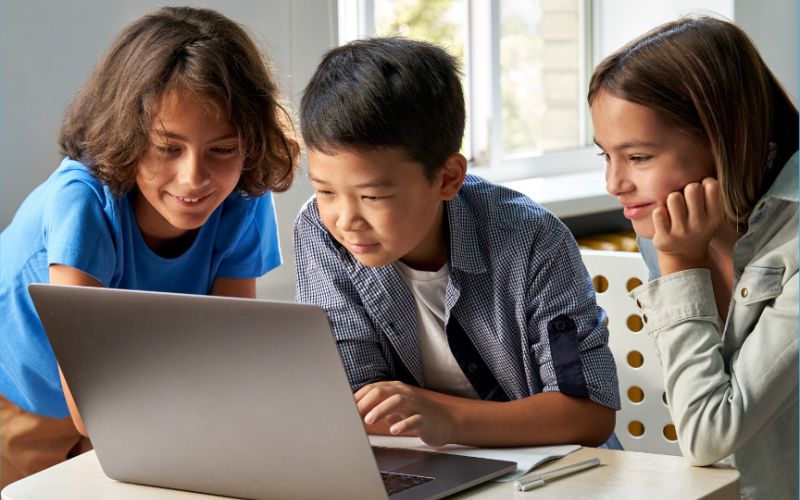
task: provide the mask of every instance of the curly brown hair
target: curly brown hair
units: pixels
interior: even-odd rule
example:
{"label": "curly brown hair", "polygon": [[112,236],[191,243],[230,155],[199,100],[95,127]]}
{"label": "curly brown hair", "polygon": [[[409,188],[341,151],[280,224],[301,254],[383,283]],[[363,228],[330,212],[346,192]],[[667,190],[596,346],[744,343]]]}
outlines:
{"label": "curly brown hair", "polygon": [[216,11],[186,7],[165,7],[142,17],[124,28],[111,45],[67,110],[58,140],[63,154],[86,164],[95,176],[116,195],[122,195],[134,189],[138,165],[148,148],[153,119],[163,95],[179,84],[199,95],[208,97],[219,103],[238,132],[244,157],[243,171],[236,189],[241,195],[258,196],[269,190],[281,192],[291,187],[298,162],[300,147],[293,128],[290,113],[280,100],[278,87],[272,76],[269,64],[242,27]]}

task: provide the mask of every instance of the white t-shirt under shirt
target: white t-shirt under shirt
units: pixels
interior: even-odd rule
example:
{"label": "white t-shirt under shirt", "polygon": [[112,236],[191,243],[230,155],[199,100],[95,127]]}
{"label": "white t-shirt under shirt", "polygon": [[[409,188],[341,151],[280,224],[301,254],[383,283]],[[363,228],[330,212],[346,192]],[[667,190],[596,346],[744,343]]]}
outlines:
{"label": "white t-shirt under shirt", "polygon": [[446,263],[439,271],[422,271],[413,269],[398,261],[393,264],[409,288],[415,300],[417,325],[417,336],[420,349],[425,388],[438,392],[466,398],[478,399],[478,395],[464,374],[450,349],[445,330],[444,310],[446,288],[449,276],[449,269]]}

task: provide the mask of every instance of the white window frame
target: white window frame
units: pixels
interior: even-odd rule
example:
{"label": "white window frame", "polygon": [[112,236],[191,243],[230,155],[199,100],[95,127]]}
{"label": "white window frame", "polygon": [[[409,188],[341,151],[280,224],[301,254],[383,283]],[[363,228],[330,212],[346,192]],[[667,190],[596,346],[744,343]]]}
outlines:
{"label": "white window frame", "polygon": [[[499,61],[500,47],[500,0],[466,0],[468,5],[470,33],[491,37],[491,44],[478,47],[471,43],[466,46],[471,63],[469,68],[470,74],[471,91],[467,98],[467,108],[470,115],[468,137],[471,143],[465,146],[467,151],[474,152],[470,161],[470,172],[497,182],[528,178],[561,175],[590,170],[601,170],[604,164],[596,158],[596,148],[591,143],[591,127],[585,100],[589,76],[593,66],[596,31],[594,27],[592,0],[579,0],[579,18],[581,25],[580,56],[583,62],[577,98],[581,104],[579,121],[584,124],[581,128],[580,143],[586,146],[537,154],[505,155],[503,151],[502,122],[493,118],[501,114],[501,101]],[[338,35],[339,45],[355,39],[374,35],[374,0],[338,0]],[[490,72],[478,71],[487,67],[493,68]],[[488,100],[481,96],[492,96]]]}

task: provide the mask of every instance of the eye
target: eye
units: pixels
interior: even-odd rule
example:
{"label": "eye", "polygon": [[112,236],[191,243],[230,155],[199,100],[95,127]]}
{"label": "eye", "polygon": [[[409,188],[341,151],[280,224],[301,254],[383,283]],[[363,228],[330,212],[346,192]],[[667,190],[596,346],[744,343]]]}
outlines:
{"label": "eye", "polygon": [[234,154],[238,150],[238,146],[230,146],[226,147],[218,146],[211,149],[215,154],[226,156]]}
{"label": "eye", "polygon": [[363,195],[362,194],[361,199],[367,202],[374,202],[383,201],[388,199],[392,196],[387,195],[379,196],[373,196]]}
{"label": "eye", "polygon": [[630,161],[634,163],[643,163],[647,161],[652,158],[652,156],[646,155],[635,155],[630,157]]}
{"label": "eye", "polygon": [[155,150],[156,148],[157,153],[163,156],[173,156],[179,153],[181,151],[178,147],[167,144],[168,145],[155,145]]}
{"label": "eye", "polygon": [[603,157],[606,162],[610,161],[610,157],[609,156],[606,152],[602,151],[601,151],[597,153],[597,156]]}
{"label": "eye", "polygon": [[319,197],[329,197],[333,196],[333,193],[331,191],[321,190],[316,190],[316,196]]}

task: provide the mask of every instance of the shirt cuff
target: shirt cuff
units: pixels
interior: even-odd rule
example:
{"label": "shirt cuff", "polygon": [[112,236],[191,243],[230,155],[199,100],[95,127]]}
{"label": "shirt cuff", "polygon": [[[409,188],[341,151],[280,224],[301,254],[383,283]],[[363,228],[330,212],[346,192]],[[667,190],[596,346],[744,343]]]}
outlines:
{"label": "shirt cuff", "polygon": [[648,333],[655,333],[662,329],[690,319],[703,318],[717,319],[718,314],[709,270],[704,268],[681,271],[659,278],[635,288],[630,294],[640,311]]}

